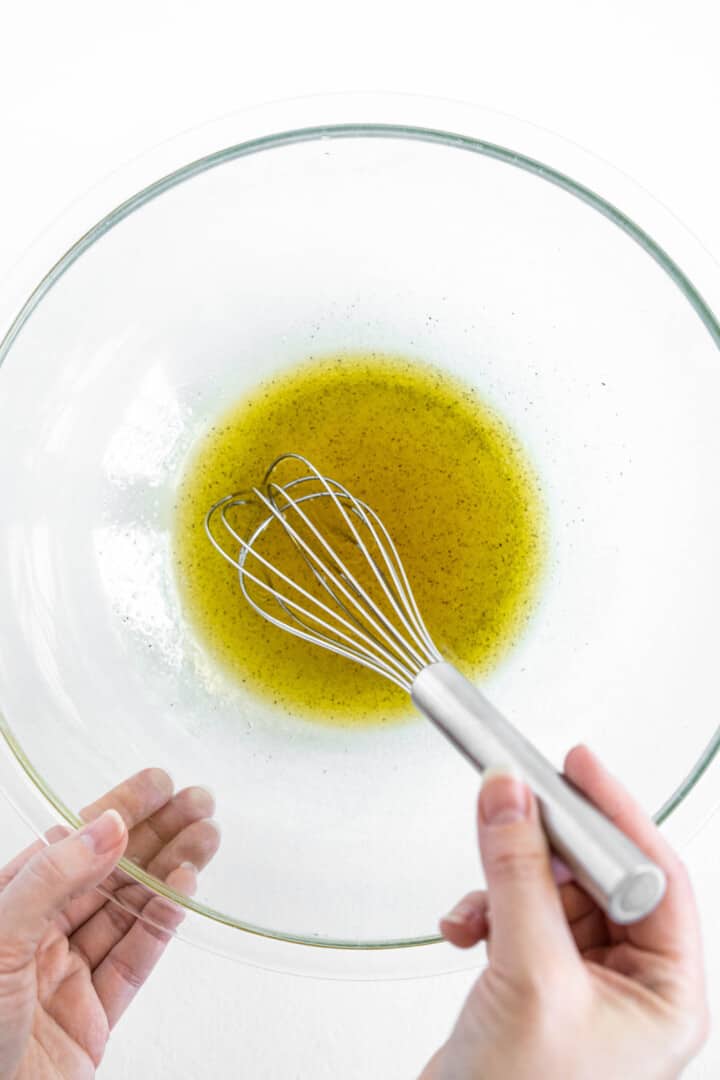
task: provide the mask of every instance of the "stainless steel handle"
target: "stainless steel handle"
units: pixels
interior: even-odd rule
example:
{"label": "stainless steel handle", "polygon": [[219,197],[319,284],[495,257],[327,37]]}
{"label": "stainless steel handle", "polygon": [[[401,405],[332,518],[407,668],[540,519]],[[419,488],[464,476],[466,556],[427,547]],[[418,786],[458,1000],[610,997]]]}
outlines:
{"label": "stainless steel handle", "polygon": [[544,828],[554,850],[566,863],[579,883],[615,922],[625,924],[640,920],[651,912],[663,896],[666,884],[664,872],[588,801],[571,786],[521,733],[514,728],[477,688],[448,662],[430,664],[415,678],[411,691],[413,702],[480,771],[492,765],[508,765],[514,767],[535,793],[539,803]]}

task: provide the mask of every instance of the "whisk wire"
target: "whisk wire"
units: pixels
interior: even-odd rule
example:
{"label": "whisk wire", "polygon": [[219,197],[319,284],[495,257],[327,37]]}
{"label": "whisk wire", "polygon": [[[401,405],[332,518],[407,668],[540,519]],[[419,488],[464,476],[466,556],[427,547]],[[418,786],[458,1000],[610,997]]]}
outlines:
{"label": "whisk wire", "polygon": [[[301,498],[297,502],[324,495],[331,497],[392,607],[395,615],[400,619],[405,629],[411,636],[419,652],[417,657],[423,665],[439,658],[439,654],[424,625],[402,563],[392,540],[385,526],[374,510],[351,494],[343,485],[322,475],[310,461],[299,454],[283,454],[275,460],[266,474],[266,482],[281,462],[290,459],[299,461],[311,471],[312,476],[299,478],[284,485],[273,485],[289,500],[288,490],[298,484],[305,483],[314,478],[323,486],[323,492]],[[390,587],[385,576],[368,550],[365,543],[338,497],[338,493],[348,501],[353,510],[367,528],[391,578],[395,592]],[[388,552],[378,537],[373,520],[381,530],[392,557],[388,558]],[[363,598],[366,603],[374,603],[363,590]],[[386,620],[390,629],[397,634],[396,628],[390,621]],[[380,608],[374,605],[380,617],[386,619]],[[324,538],[310,525],[324,544]],[[406,648],[408,643],[398,635]],[[406,618],[406,609],[411,619]]]}
{"label": "whisk wire", "polygon": [[[333,589],[332,585],[328,579],[328,575],[324,573],[315,565],[302,546],[296,543],[296,550],[319,586],[323,589],[337,606],[342,610],[349,620],[361,630],[367,631],[359,617],[344,601],[341,595]],[[304,626],[303,620],[296,614],[289,611],[286,613]],[[321,497],[321,492],[314,495],[305,496],[297,502]],[[373,634],[367,635],[381,647],[380,643]],[[347,582],[345,575],[340,571],[341,579],[352,586],[352,582]],[[294,536],[289,532],[290,540]],[[278,602],[283,605],[278,597]]]}
{"label": "whisk wire", "polygon": [[[312,562],[362,614],[363,622],[368,622],[374,631],[387,646],[416,665],[424,666],[426,661],[406,642],[388,617],[347,568],[344,562],[310,518],[305,514],[300,504],[311,499],[328,497],[323,493],[315,493],[293,500],[284,488],[271,484],[268,489],[283,492],[288,503],[281,512],[270,499],[257,490],[257,495],[263,503],[282,523],[286,531],[295,544],[299,546]],[[290,509],[294,510],[339,570],[340,576],[331,570],[287,520],[287,514]],[[332,489],[327,486],[326,491],[351,529],[355,542],[374,569],[375,565],[364,543]],[[401,618],[401,613],[396,601],[383,582],[384,589],[395,611]]]}
{"label": "whisk wire", "polygon": [[[285,605],[284,599],[279,594],[276,598],[278,604],[294,622],[310,631],[310,635],[302,635],[298,633],[297,636],[301,636],[315,644],[323,644],[327,649],[345,657],[353,660],[391,680],[403,689],[408,690],[413,677],[409,674],[401,676],[388,665],[376,658],[372,660],[367,653],[349,646],[338,646],[334,639],[306,623],[302,617],[295,612],[291,612]],[[278,625],[292,633],[292,628],[286,624],[278,621]]]}
{"label": "whisk wire", "polygon": [[[247,505],[250,500],[229,496],[213,507],[206,520],[206,531],[214,547],[239,571],[241,588],[247,601],[255,611],[268,621],[312,643],[316,643],[371,667],[407,689],[416,671],[389,653],[379,650],[377,643],[358,626],[354,626],[274,565],[255,549],[257,539],[273,521],[273,517],[266,519],[255,531],[249,541],[245,540],[234,528],[226,514],[236,505]],[[246,579],[281,603],[283,610],[292,609],[294,619],[303,625],[296,612],[328,632],[320,640],[279,619],[256,601],[247,589]],[[351,631],[350,635],[281,592],[270,582],[262,580],[245,566],[247,555],[251,555],[269,571],[329,618],[334,620],[347,630]],[[214,514],[218,512],[227,531],[242,552],[239,561],[230,556],[216,540],[210,527]],[[332,644],[338,638],[343,645]],[[362,640],[359,647],[356,640],[358,636]],[[318,635],[314,627],[311,633]]]}
{"label": "whisk wire", "polygon": [[[374,640],[360,628],[353,625],[282,571],[256,550],[255,544],[258,538],[272,522],[273,518],[266,519],[255,531],[248,542],[239,535],[227,518],[227,510],[234,504],[231,502],[220,511],[225,527],[243,552],[239,562],[228,559],[240,572],[242,589],[246,599],[257,612],[275,624],[294,632],[294,628],[279,620],[255,601],[245,586],[244,579],[250,580],[276,600],[281,599],[284,606],[300,613],[330,633],[335,635],[350,646],[356,645],[353,638],[278,590],[272,582],[264,581],[245,567],[247,555],[251,555],[277,578],[293,589],[307,601],[346,629],[356,633],[369,646],[375,645]],[[403,677],[412,676],[411,670],[394,659],[390,658]]]}
{"label": "whisk wire", "polygon": [[[398,552],[383,522],[373,510],[336,481],[322,475],[306,458],[296,454],[283,454],[274,461],[263,480],[264,491],[258,488],[221,498],[206,514],[205,530],[215,549],[238,571],[242,593],[252,608],[271,624],[365,666],[408,690],[419,671],[441,658],[423,622]],[[310,507],[326,500],[340,516],[340,534],[362,558],[381,590],[376,599],[348,567],[337,548],[314,519]],[[328,602],[305,587],[257,549],[263,535],[276,524],[301,558],[313,580]],[[236,510],[250,506],[264,510],[266,515],[246,539],[236,527]],[[280,483],[273,478],[281,462],[294,459],[306,468],[308,474]],[[276,604],[281,615],[274,613],[253,593],[257,590]],[[214,534],[216,520],[222,522],[224,543]],[[256,561],[256,573],[247,565],[250,555]],[[232,555],[226,548],[228,536],[232,542]]]}
{"label": "whisk wire", "polygon": [[[389,559],[383,544],[377,541],[377,545],[400,596],[396,609],[405,627],[413,637],[421,651],[425,653],[428,662],[439,659],[439,654],[424,625],[404,568],[391,537],[378,515],[368,506],[358,500],[354,500],[359,503],[381,529],[386,543],[390,550],[393,559]],[[406,608],[402,607],[404,601]]]}

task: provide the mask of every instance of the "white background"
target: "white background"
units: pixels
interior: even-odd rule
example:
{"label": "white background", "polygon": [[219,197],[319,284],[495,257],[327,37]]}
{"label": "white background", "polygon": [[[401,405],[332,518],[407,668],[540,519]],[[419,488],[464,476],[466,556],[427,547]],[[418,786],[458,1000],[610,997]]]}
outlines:
{"label": "white background", "polygon": [[[626,0],[481,3],[370,0],[354,5],[318,0],[301,3],[238,3],[135,0],[112,6],[87,0],[7,2],[2,7],[0,82],[0,276],[49,220],[106,173],[169,135],[240,107],[275,98],[339,90],[395,90],[472,100],[543,125],[589,148],[626,171],[664,202],[720,257],[720,69],[717,46],[720,25],[714,0]],[[471,979],[468,975],[374,985],[323,983],[255,971],[176,943],[113,1038],[100,1074],[104,1079],[242,1077],[264,1080],[398,1080],[412,1078],[448,1031]],[[685,851],[703,914],[712,1003],[720,1006],[720,871],[715,853],[720,837],[718,815]],[[685,1075],[696,1078],[720,1075],[720,1033]],[[29,839],[25,827],[3,812],[1,861]]]}

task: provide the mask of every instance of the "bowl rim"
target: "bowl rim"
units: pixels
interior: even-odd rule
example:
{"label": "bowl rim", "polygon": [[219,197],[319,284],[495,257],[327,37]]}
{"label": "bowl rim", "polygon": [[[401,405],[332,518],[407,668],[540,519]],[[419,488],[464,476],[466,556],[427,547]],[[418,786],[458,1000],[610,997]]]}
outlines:
{"label": "bowl rim", "polygon": [[[643,188],[614,167],[559,136],[502,113],[467,104],[406,95],[339,94],[277,102],[232,114],[169,140],[114,173],[71,206],[23,255],[0,294],[0,369],[19,334],[49,291],[83,253],[132,213],[170,189],[205,172],[242,157],[308,141],[344,138],[410,139],[493,158],[558,187],[606,217],[649,255],[678,287],[720,349],[720,268],[695,236]],[[284,949],[361,954],[418,950],[418,946],[443,944],[439,933],[405,939],[357,941],[296,935],[254,925],[178,893],[132,863],[121,860],[123,872],[197,917],[177,934],[226,955],[239,953],[225,941],[227,928]],[[53,822],[78,827],[83,823],[39,775],[0,709],[0,733],[17,769],[3,767],[5,795],[37,835],[44,835],[49,808]],[[667,821],[698,783],[720,749],[719,727],[689,772],[653,815],[659,824]],[[247,957],[246,962],[302,973],[328,965],[274,956],[260,950],[260,960]],[[473,966],[476,961],[458,960],[445,948],[421,974]],[[220,929],[224,936],[194,932],[202,921]],[[365,977],[366,963],[354,967],[352,977]],[[29,780],[34,802],[19,788]]]}

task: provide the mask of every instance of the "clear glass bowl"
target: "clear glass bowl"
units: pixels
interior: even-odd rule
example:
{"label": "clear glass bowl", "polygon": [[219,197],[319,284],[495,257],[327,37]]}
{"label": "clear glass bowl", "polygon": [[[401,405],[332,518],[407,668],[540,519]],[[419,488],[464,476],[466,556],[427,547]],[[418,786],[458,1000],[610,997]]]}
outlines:
{"label": "clear glass bowl", "polygon": [[[168,556],[174,494],[186,456],[214,415],[260,380],[314,355],[341,350],[379,350],[422,358],[469,380],[512,425],[535,463],[550,510],[551,559],[540,602],[528,632],[483,688],[555,763],[574,742],[587,740],[657,816],[665,818],[691,790],[717,750],[715,691],[720,534],[719,273],[697,241],[631,181],[576,147],[518,121],[468,106],[400,97],[343,96],[273,105],[226,119],[164,145],[86,196],[30,252],[7,286],[1,364],[0,702],[7,749],[1,760],[4,790],[38,832],[143,765],[165,766],[179,784],[204,783],[215,791],[224,840],[194,899],[171,894],[189,912],[179,935],[253,963],[317,974],[371,976],[426,973],[467,963],[437,941],[437,917],[480,877],[472,821],[478,778],[425,721],[361,731],[309,725],[232,691],[201,651],[182,618]],[[676,843],[698,828],[714,804],[714,790],[699,786],[674,818]],[[125,872],[162,893],[168,889],[128,863]]]}

